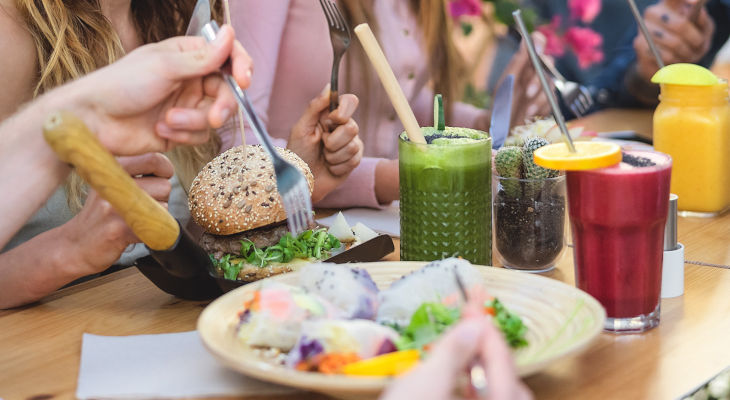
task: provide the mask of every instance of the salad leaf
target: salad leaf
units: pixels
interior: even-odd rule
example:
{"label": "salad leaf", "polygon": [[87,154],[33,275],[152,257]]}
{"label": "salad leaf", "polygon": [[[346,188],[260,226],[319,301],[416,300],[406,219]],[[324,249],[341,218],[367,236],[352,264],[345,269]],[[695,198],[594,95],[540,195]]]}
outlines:
{"label": "salad leaf", "polygon": [[254,243],[248,240],[241,241],[241,249],[239,255],[226,254],[218,260],[213,255],[209,255],[214,267],[222,271],[225,279],[236,280],[245,262],[262,267],[266,266],[273,262],[286,263],[297,258],[307,259],[314,258],[320,259],[328,257],[332,251],[341,247],[341,242],[323,228],[304,231],[295,238],[289,233],[283,236],[277,244],[264,248],[257,248]]}
{"label": "salad leaf", "polygon": [[[395,343],[398,350],[422,349],[435,340],[452,325],[460,319],[461,310],[457,308],[451,308],[439,303],[425,302],[412,315],[409,325],[405,327],[392,326],[401,336]],[[504,336],[509,346],[514,349],[526,346],[527,342],[525,336],[527,329],[520,317],[506,309],[500,301],[496,298],[486,304],[486,308],[491,308],[494,312],[493,320]]]}
{"label": "salad leaf", "polygon": [[525,336],[527,329],[520,317],[508,311],[499,300],[495,298],[486,305],[493,308],[495,313],[494,320],[499,328],[503,333],[507,342],[511,348],[518,348],[527,346],[528,342],[526,341]]}
{"label": "salad leaf", "polygon": [[264,267],[273,262],[286,263],[296,258],[314,258],[319,259],[324,258],[330,255],[332,250],[340,248],[341,244],[336,238],[327,232],[325,228],[313,230],[308,230],[301,233],[295,238],[289,233],[283,236],[277,244],[264,248],[257,248],[254,243],[248,240],[241,241],[241,248],[240,255],[246,262],[260,267]]}
{"label": "salad leaf", "polygon": [[232,261],[230,260],[231,254],[227,254],[217,261],[213,255],[209,255],[212,262],[215,267],[223,271],[224,278],[233,280],[237,279],[239,273],[243,266],[243,262],[239,260],[238,262]]}
{"label": "salad leaf", "polygon": [[456,308],[450,308],[440,303],[435,303],[425,302],[414,313],[408,326],[400,330],[401,337],[396,341],[396,346],[399,350],[420,349],[437,339],[449,326],[458,321],[460,314],[460,310]]}

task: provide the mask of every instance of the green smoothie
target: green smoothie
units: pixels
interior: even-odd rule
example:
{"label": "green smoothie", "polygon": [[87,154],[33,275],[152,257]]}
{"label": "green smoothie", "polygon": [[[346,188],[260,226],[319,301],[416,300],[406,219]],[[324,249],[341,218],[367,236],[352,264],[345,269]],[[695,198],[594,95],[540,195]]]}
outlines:
{"label": "green smoothie", "polygon": [[401,260],[430,261],[459,255],[475,264],[491,265],[491,138],[483,132],[471,129],[446,127],[444,131],[429,127],[420,128],[428,144],[418,144],[408,141],[404,132],[399,137]]}

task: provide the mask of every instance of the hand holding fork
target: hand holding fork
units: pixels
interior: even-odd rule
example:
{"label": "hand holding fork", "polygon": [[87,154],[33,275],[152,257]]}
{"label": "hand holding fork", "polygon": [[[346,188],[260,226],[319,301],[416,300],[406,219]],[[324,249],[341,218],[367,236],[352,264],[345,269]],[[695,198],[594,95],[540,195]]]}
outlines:
{"label": "hand holding fork", "polygon": [[330,35],[333,51],[333,62],[330,87],[330,102],[329,111],[332,112],[338,107],[339,98],[338,89],[338,82],[340,61],[350,44],[351,36],[349,27],[334,1],[330,0],[319,0],[322,9],[324,13],[329,27]]}
{"label": "hand holding fork", "polygon": [[[230,72],[231,67],[229,59],[220,70],[224,79],[231,89],[237,101],[257,138],[270,157],[274,168],[278,190],[282,200],[287,216],[287,222],[290,231],[294,236],[307,229],[314,224],[312,204],[309,185],[301,171],[283,159],[273,145],[265,125],[259,118],[245,93],[232,76]],[[219,27],[215,21],[210,21],[203,26],[201,30],[202,36],[210,42],[215,40],[219,31]]]}
{"label": "hand holding fork", "polygon": [[580,118],[587,114],[590,110],[594,103],[593,98],[588,88],[575,82],[567,80],[558,70],[551,61],[541,54],[539,54],[540,61],[553,77],[553,83],[560,94],[564,103],[576,117]]}

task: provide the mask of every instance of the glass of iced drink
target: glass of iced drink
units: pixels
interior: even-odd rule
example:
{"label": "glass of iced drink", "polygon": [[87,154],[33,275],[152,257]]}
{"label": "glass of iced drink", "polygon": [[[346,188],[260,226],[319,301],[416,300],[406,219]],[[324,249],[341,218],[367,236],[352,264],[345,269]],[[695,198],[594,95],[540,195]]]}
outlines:
{"label": "glass of iced drink", "polygon": [[606,308],[607,318],[604,327],[607,331],[622,333],[641,332],[659,325],[664,228],[667,216],[672,162],[670,157],[662,153],[647,151],[625,151],[622,156],[622,162],[615,166],[591,170],[567,171],[566,175],[570,218],[573,238],[576,285],[597,299]]}
{"label": "glass of iced drink", "polygon": [[399,138],[400,212],[401,240],[400,256],[402,260],[430,261],[458,255],[478,265],[491,265],[491,140],[488,134],[472,129],[447,127],[443,130],[427,127],[421,129],[427,143],[421,144],[410,142],[404,132]]}

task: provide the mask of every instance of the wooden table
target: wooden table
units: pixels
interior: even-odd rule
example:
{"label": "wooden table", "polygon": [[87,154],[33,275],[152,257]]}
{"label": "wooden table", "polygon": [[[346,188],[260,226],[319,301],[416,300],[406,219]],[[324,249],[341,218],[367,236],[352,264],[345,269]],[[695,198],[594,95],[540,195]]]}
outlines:
{"label": "wooden table", "polygon": [[621,109],[613,109],[594,113],[574,122],[577,125],[583,126],[588,131],[605,132],[631,130],[635,131],[639,135],[648,138],[652,138],[653,112],[649,110]]}
{"label": "wooden table", "polygon": [[[641,335],[623,335],[603,334],[585,351],[558,361],[542,372],[525,380],[539,399],[672,399],[684,393],[730,364],[730,345],[726,336],[730,329],[730,269],[686,264],[685,296],[662,301],[661,325],[657,328]],[[23,308],[0,312],[0,397],[6,399],[57,399],[74,398],[78,374],[82,333],[112,336],[193,331],[198,316],[207,303],[180,300],[161,292],[135,269],[131,268],[57,292],[39,303]],[[730,265],[730,213],[714,219],[679,218],[679,239],[686,247],[686,259],[721,265]],[[572,252],[566,251],[550,277],[573,284]],[[321,399],[321,395],[307,394],[294,397],[300,399]],[[397,250],[388,259],[398,260]]]}

